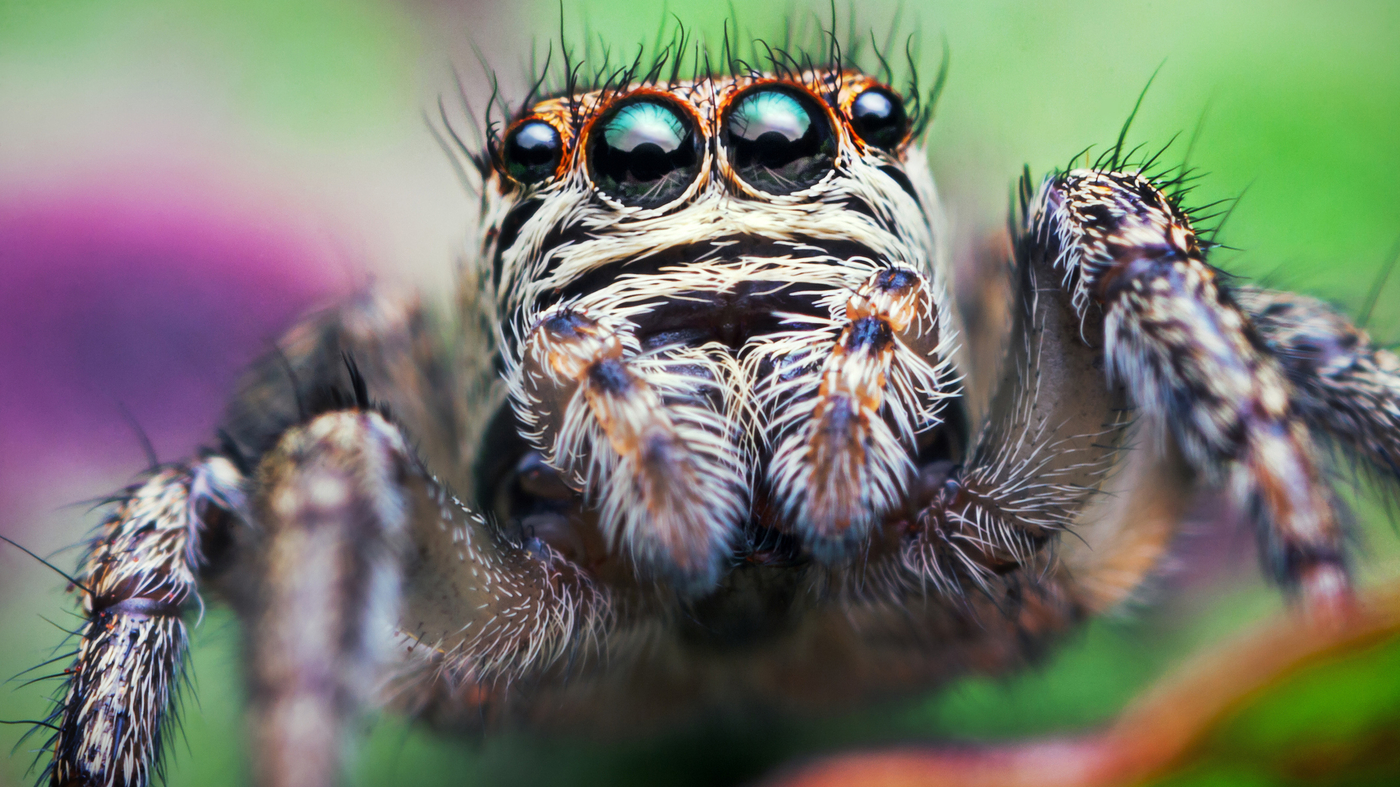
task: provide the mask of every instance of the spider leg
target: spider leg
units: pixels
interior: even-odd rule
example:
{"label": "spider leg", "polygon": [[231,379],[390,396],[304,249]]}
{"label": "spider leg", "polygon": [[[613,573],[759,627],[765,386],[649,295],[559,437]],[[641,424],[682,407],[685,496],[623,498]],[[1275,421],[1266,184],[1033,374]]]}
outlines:
{"label": "spider leg", "polygon": [[104,520],[77,579],[86,620],[66,687],[51,720],[58,729],[50,744],[54,756],[47,775],[53,785],[147,785],[159,771],[165,734],[174,719],[174,701],[183,674],[188,643],[183,613],[197,597],[196,578],[206,559],[206,542],[221,542],[229,537],[230,514],[241,506],[241,475],[231,462],[221,456],[209,456],[195,463],[160,468],[119,496],[112,514]]}
{"label": "spider leg", "polygon": [[[425,469],[416,448],[451,465],[454,374],[414,305],[375,297],[298,326],[277,353],[253,367],[225,422],[223,453],[160,469],[118,496],[77,578],[87,620],[68,684],[49,723],[56,728],[48,777],[53,785],[149,785],[161,767],[163,733],[175,720],[174,699],[188,647],[183,612],[197,599],[197,582],[230,600],[244,620],[248,641],[250,700],[257,779],[262,784],[329,784],[337,778],[346,726],[366,703],[387,700],[418,714],[435,704],[460,705],[464,698],[488,699],[494,681],[510,682],[593,650],[611,616],[608,599],[545,543],[513,541],[465,506]],[[412,446],[400,426],[369,406],[367,388],[388,393],[392,405],[429,437]],[[400,611],[401,584],[410,596]],[[342,391],[348,371],[352,396]]]}
{"label": "spider leg", "polygon": [[1349,603],[1350,585],[1343,558],[1342,533],[1309,431],[1282,366],[1257,342],[1250,321],[1208,264],[1187,216],[1147,178],[1138,173],[1077,170],[1049,177],[1026,205],[1026,220],[1018,251],[1067,293],[1085,334],[1101,323],[1105,356],[1112,379],[1121,381],[1148,421],[1172,435],[1188,462],[1210,480],[1226,482],[1257,522],[1267,561],[1279,583],[1299,587],[1309,606],[1333,607]]}
{"label": "spider leg", "polygon": [[768,479],[775,496],[816,555],[827,558],[841,557],[866,538],[871,527],[902,500],[913,468],[908,458],[917,434],[942,423],[938,410],[955,388],[950,367],[931,359],[947,357],[953,339],[940,329],[938,312],[926,277],[907,267],[889,267],[874,273],[848,296],[834,333],[804,330],[767,337],[750,358],[751,366],[764,359],[772,362],[776,371],[758,383],[760,411],[771,413],[768,428],[772,433],[773,459]]}
{"label": "spider leg", "polygon": [[1282,365],[1295,390],[1294,404],[1307,420],[1366,459],[1384,477],[1400,482],[1400,359],[1391,351],[1374,346],[1369,336],[1339,312],[1318,299],[1302,295],[1242,286],[1233,293],[1236,300],[1249,315],[1259,335]]}
{"label": "spider leg", "polygon": [[[425,470],[399,427],[375,411],[348,409],[326,413],[288,430],[260,462],[251,509],[261,532],[254,560],[256,591],[247,619],[250,666],[250,716],[258,785],[331,785],[340,771],[347,728],[363,709],[397,692],[401,704],[418,713],[447,695],[470,694],[475,688],[537,672],[596,643],[597,628],[607,620],[605,598],[546,545],[536,542],[512,543],[457,500]],[[396,659],[391,652],[396,641],[408,645],[409,656]]]}
{"label": "spider leg", "polygon": [[410,532],[415,549],[404,567],[406,605],[401,620],[409,651],[391,676],[388,701],[412,715],[452,726],[464,724],[479,728],[512,683],[562,665],[567,669],[603,655],[602,644],[615,618],[610,595],[542,540],[531,537],[517,543],[468,508],[434,478],[417,478]]}
{"label": "spider leg", "polygon": [[340,743],[349,720],[372,700],[397,620],[401,563],[410,506],[405,489],[407,478],[420,472],[399,430],[377,413],[350,410],[327,413],[287,431],[260,463],[252,509],[262,539],[255,559],[257,592],[248,624],[250,668],[250,713],[256,782],[261,785],[328,785],[334,782],[340,766]]}
{"label": "spider leg", "polygon": [[[344,410],[324,414],[288,431],[261,462],[252,509],[262,532],[256,559],[257,594],[249,616],[250,711],[259,785],[331,785],[340,769],[347,725],[383,696],[418,714],[449,696],[490,695],[490,684],[540,671],[597,643],[598,629],[608,618],[606,598],[543,542],[512,543],[464,505],[422,467],[399,428],[375,411]],[[396,660],[390,652],[396,640],[408,646],[408,656]]]}
{"label": "spider leg", "polygon": [[[471,484],[472,475],[456,465],[454,396],[481,396],[482,388],[467,379],[472,370],[451,362],[414,305],[374,297],[297,328],[284,343],[288,354],[270,357],[255,367],[226,424],[241,451],[257,459],[248,517],[256,526],[241,551],[240,576],[221,584],[243,616],[248,638],[252,740],[260,785],[333,783],[342,764],[347,730],[363,708],[383,701],[417,716],[454,704],[457,716],[469,716],[493,696],[495,681],[507,683],[576,656],[598,642],[590,633],[607,619],[607,600],[549,546],[534,539],[513,540],[457,498],[428,468],[436,459],[456,483]],[[320,393],[306,415],[299,390]],[[371,406],[370,393],[386,395],[385,407]],[[486,363],[478,372],[494,377]]]}
{"label": "spider leg", "polygon": [[730,374],[716,355],[699,352],[659,353],[639,359],[625,332],[578,309],[556,309],[542,317],[528,337],[512,391],[517,413],[548,463],[566,473],[572,483],[601,501],[601,525],[610,543],[622,543],[641,566],[670,576],[681,591],[708,588],[716,581],[746,508],[749,481],[737,443],[737,427],[728,407],[710,401],[729,387],[721,384]]}
{"label": "spider leg", "polygon": [[923,468],[913,499],[921,506],[911,524],[912,534],[901,545],[898,562],[919,587],[929,586],[947,595],[960,595],[970,584],[990,594],[1013,572],[1027,574],[1037,582],[1044,580],[1050,554],[1044,547],[1059,533],[1086,523],[1106,476],[1120,454],[1129,424],[1127,402],[1123,388],[1103,385],[1101,350],[1082,340],[1071,298],[1048,283],[1044,272],[1020,257],[1014,270],[1011,339],[984,423],[963,466]]}

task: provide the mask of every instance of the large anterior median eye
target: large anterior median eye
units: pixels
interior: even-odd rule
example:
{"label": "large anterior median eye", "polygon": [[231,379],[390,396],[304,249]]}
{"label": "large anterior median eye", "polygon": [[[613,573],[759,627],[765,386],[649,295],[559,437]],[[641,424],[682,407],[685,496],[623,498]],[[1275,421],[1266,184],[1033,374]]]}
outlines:
{"label": "large anterior median eye", "polygon": [[598,121],[590,135],[588,155],[591,174],[595,184],[606,193],[627,205],[642,207],[658,207],[674,200],[686,190],[698,172],[701,153],[692,124],[684,113],[663,100],[646,98],[627,102],[612,109]]}
{"label": "large anterior median eye", "polygon": [[824,113],[810,96],[781,88],[764,87],[741,96],[729,111],[725,125],[731,162],[737,174],[752,187],[773,194],[786,194],[806,188],[821,180],[831,169],[835,150],[834,137]]}
{"label": "large anterior median eye", "polygon": [[521,184],[528,185],[543,181],[555,175],[563,155],[563,141],[558,131],[550,123],[536,119],[529,119],[519,123],[507,133],[503,143],[501,154],[506,173],[511,178]]}

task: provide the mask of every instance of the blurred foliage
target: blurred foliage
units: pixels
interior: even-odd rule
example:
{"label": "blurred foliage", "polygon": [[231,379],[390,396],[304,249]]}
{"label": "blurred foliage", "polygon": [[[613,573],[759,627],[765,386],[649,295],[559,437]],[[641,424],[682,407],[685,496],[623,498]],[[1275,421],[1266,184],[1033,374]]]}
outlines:
{"label": "blurred foliage", "polygon": [[[928,141],[960,244],[1000,221],[1010,182],[1024,162],[1040,173],[1091,143],[1110,143],[1151,72],[1164,62],[1130,138],[1156,146],[1202,123],[1190,160],[1208,174],[1195,197],[1200,203],[1232,198],[1249,188],[1221,237],[1230,246],[1212,259],[1233,272],[1320,294],[1355,310],[1400,232],[1400,57],[1394,44],[1400,25],[1400,4],[1275,2],[1003,2],[906,2],[899,28],[922,31],[921,69],[932,75],[944,38],[952,53],[952,73]],[[1282,608],[1275,592],[1259,584],[1247,548],[1225,556],[1233,582],[1175,596],[1091,624],[1037,671],[1000,680],[969,679],[929,698],[832,719],[755,722],[751,729],[697,728],[646,741],[610,744],[504,735],[473,743],[440,739],[389,718],[374,721],[352,784],[709,784],[754,779],[780,762],[815,752],[913,739],[1002,739],[1078,730],[1106,721],[1170,664]],[[0,4],[0,79],[45,79],[163,52],[179,68],[183,52],[218,52],[210,81],[234,97],[234,108],[310,139],[344,123],[422,109],[399,91],[417,60],[445,71],[433,41],[457,33],[431,29],[432,5],[233,0],[195,4],[142,0],[114,5],[13,0]],[[1292,677],[1218,728],[1197,762],[1166,785],[1289,785],[1311,781],[1358,746],[1399,746],[1400,644],[1391,643]],[[209,787],[244,783],[237,632],[227,612],[212,608],[194,635],[196,695],[188,696],[181,739],[173,745],[169,784]],[[11,675],[40,661],[74,620],[53,576],[8,553],[0,554],[0,673]],[[577,39],[586,28],[620,46],[652,38],[664,7],[658,2],[593,2],[566,5],[566,29]],[[514,18],[518,39],[476,41],[500,66],[506,85],[524,82],[510,70],[533,37],[543,45],[558,29],[559,6],[543,0],[488,12]],[[1400,575],[1400,542],[1373,494],[1355,498],[1363,580]],[[0,719],[36,718],[43,713],[42,685],[0,690]],[[32,532],[40,549],[73,541],[81,531],[76,513],[52,514]],[[1382,295],[1372,326],[1382,341],[1400,339],[1400,280]],[[718,41],[726,6],[674,7],[700,34]],[[744,31],[778,31],[789,11],[776,4],[746,4]],[[893,3],[861,2],[858,21],[882,34],[896,16]],[[0,764],[0,784],[23,783],[33,738]],[[105,490],[56,484],[55,505]],[[0,726],[0,744],[12,745],[20,730]],[[1379,783],[1363,773],[1345,784]],[[1239,539],[1206,542],[1223,551]]]}
{"label": "blurred foliage", "polygon": [[1189,659],[1134,700],[1113,722],[1082,733],[950,746],[936,741],[879,747],[871,751],[850,751],[788,766],[763,783],[769,787],[913,787],[935,783],[943,787],[1127,787],[1131,785],[1270,784],[1345,785],[1394,784],[1400,766],[1400,706],[1394,674],[1400,649],[1400,582],[1364,591],[1360,605],[1345,617],[1282,615]]}
{"label": "blurred foliage", "polygon": [[1196,760],[1179,775],[1162,780],[1163,787],[1218,784],[1255,785],[1319,784],[1386,785],[1400,780],[1400,677],[1400,641],[1392,640],[1315,665],[1279,682],[1213,731],[1196,754]]}
{"label": "blurred foliage", "polygon": [[[150,63],[174,77],[189,69],[228,99],[237,115],[271,118],[291,133],[327,136],[343,133],[344,127],[368,124],[405,112],[417,113],[417,96],[405,88],[411,83],[416,45],[410,19],[391,4],[365,0],[229,0],[192,4],[175,0],[136,0],[96,4],[74,0],[8,0],[0,4],[0,63],[31,79],[122,69],[136,63]],[[132,93],[139,98],[140,85],[132,85]]]}

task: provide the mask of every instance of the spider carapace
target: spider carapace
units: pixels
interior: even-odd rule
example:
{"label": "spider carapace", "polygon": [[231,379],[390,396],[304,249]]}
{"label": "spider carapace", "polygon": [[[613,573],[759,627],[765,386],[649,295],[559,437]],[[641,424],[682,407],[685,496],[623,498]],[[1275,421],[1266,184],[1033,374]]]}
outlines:
{"label": "spider carapace", "polygon": [[447,317],[408,298],[370,292],[300,324],[246,377],[212,449],[152,472],[117,497],[79,577],[87,625],[53,718],[53,784],[146,784],[157,766],[186,649],[186,616],[205,587],[233,605],[244,621],[253,770],[259,785],[316,785],[335,781],[345,729],[361,708],[385,704],[437,724],[629,730],[704,712],[837,707],[867,697],[909,694],[961,674],[1012,669],[1076,622],[1126,599],[1162,559],[1194,485],[1225,485],[1258,525],[1269,570],[1315,609],[1344,613],[1350,596],[1341,533],[1317,444],[1334,442],[1393,479],[1400,464],[1400,367],[1340,314],[1313,299],[1222,282],[1176,193],[1181,179],[1125,163],[1118,153],[1019,187],[1010,256],[981,270],[1011,293],[1005,323],[967,336],[948,267],[937,195],[919,141],[930,103],[847,66],[807,67],[775,54],[771,67],[682,80],[664,64],[522,106],[469,160],[481,198],[482,239],[462,263],[460,290]]}

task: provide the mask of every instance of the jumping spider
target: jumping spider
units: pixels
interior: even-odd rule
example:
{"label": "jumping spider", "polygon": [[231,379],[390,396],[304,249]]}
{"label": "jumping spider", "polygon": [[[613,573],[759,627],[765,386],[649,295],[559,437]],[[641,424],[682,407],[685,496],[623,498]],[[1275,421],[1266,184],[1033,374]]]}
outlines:
{"label": "jumping spider", "polygon": [[52,718],[52,785],[147,785],[158,766],[187,647],[185,615],[208,587],[237,609],[245,625],[254,772],[259,785],[318,785],[335,781],[348,724],[361,708],[383,704],[438,725],[642,729],[703,710],[764,707],[795,711],[920,690],[964,673],[1014,669],[1071,626],[1127,598],[1161,560],[1195,486],[1223,484],[1252,515],[1271,574],[1316,613],[1345,614],[1351,596],[1335,502],[1320,461],[1319,441],[1337,444],[1392,480],[1400,475],[1400,364],[1336,311],[1311,298],[1227,283],[1213,267],[1178,193],[1184,177],[1125,163],[1120,144],[1096,163],[1021,182],[1012,218],[1011,297],[1003,356],[969,347],[950,284],[937,196],[919,141],[932,101],[851,67],[835,50],[824,67],[776,50],[761,70],[725,53],[723,70],[680,75],[681,42],[648,67],[622,68],[588,89],[569,80],[557,97],[528,101],[469,159],[481,196],[481,243],[463,265],[454,314],[442,320],[413,300],[370,294],[300,324],[250,374],[228,410],[218,447],[152,472],[116,497],[77,582],[88,623]]}

